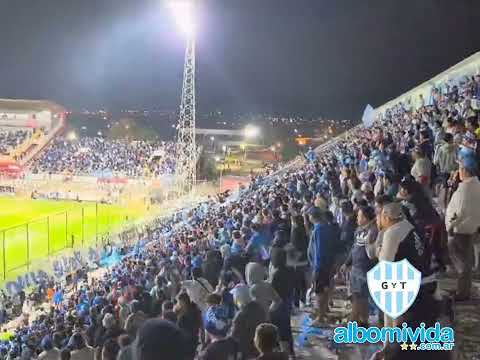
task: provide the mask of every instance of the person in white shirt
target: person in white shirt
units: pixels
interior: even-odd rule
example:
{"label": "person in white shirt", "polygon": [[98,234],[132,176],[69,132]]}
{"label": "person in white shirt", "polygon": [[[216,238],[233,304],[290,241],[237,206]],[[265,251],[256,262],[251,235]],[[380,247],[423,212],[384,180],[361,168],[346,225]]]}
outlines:
{"label": "person in white shirt", "polygon": [[416,146],[412,154],[413,156],[414,163],[411,170],[411,174],[415,179],[418,182],[423,186],[426,193],[429,194],[430,192],[430,187],[432,167],[432,163],[421,148],[418,146]]}
{"label": "person in white shirt", "polygon": [[478,170],[476,159],[472,156],[465,156],[459,160],[459,177],[461,182],[452,197],[446,210],[445,220],[446,228],[449,233],[448,245],[451,258],[456,270],[458,274],[456,300],[460,301],[469,299],[471,294],[473,257],[474,252],[473,241],[478,234],[480,227],[480,212],[478,206],[480,203],[480,182],[476,175]]}

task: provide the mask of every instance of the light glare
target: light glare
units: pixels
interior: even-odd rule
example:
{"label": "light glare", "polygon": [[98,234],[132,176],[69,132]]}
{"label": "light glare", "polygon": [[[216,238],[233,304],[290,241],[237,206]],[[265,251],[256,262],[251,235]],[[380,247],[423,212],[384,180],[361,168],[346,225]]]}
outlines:
{"label": "light glare", "polygon": [[249,139],[251,139],[255,138],[260,135],[260,130],[257,126],[251,125],[247,125],[244,130],[244,136]]}
{"label": "light glare", "polygon": [[195,35],[195,27],[194,6],[192,0],[170,0],[167,4],[179,29],[186,37],[190,38]]}

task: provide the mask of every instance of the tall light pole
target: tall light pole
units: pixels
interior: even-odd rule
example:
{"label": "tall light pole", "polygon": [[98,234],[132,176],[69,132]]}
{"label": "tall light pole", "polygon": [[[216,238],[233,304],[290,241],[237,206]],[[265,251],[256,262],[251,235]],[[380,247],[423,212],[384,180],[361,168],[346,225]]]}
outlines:
{"label": "tall light pole", "polygon": [[186,37],[186,46],[182,90],[179,119],[177,126],[177,137],[176,154],[177,160],[175,174],[175,190],[178,195],[182,195],[192,191],[196,183],[196,165],[198,156],[195,139],[196,102],[195,95],[195,47],[196,43],[195,34],[196,27],[195,20],[195,0],[170,0],[168,5],[172,13],[179,28]]}

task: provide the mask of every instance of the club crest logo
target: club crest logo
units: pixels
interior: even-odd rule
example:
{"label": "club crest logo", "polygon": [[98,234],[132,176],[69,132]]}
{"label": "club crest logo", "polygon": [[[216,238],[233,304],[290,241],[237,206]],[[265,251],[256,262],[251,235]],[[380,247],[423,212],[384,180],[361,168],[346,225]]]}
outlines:
{"label": "club crest logo", "polygon": [[376,305],[386,314],[391,318],[395,319],[402,315],[410,308],[417,296],[419,291],[422,277],[421,274],[408,260],[404,260],[396,262],[381,261],[367,273],[367,282],[370,293]]}

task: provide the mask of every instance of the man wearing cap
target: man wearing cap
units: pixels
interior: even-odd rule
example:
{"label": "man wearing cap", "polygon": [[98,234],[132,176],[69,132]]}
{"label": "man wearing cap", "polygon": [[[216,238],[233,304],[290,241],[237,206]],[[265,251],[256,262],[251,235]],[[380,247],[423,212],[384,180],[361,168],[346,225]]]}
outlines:
{"label": "man wearing cap", "polygon": [[480,203],[480,183],[476,175],[478,170],[476,159],[472,156],[465,156],[460,159],[459,164],[459,177],[461,182],[453,195],[447,207],[445,219],[446,227],[449,233],[449,238],[448,245],[452,261],[458,274],[456,300],[460,301],[469,299],[470,295],[472,278],[473,252],[473,243],[474,237],[478,234],[480,226],[480,212],[477,207]]}
{"label": "man wearing cap", "polygon": [[229,320],[224,308],[218,305],[214,305],[207,310],[204,316],[204,327],[211,342],[199,356],[199,360],[239,360],[242,358],[242,354],[240,350],[240,345],[230,336],[227,337],[227,333],[229,329]]}

